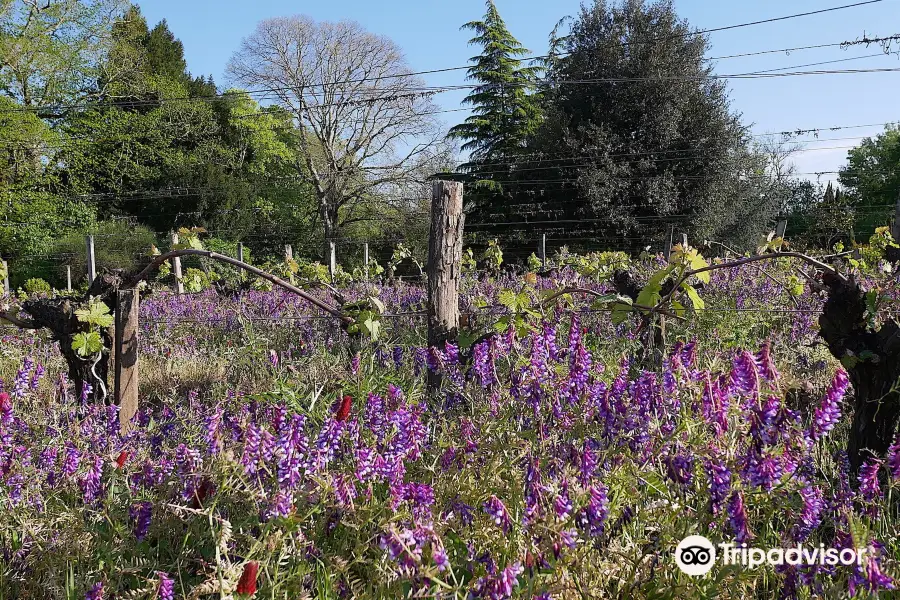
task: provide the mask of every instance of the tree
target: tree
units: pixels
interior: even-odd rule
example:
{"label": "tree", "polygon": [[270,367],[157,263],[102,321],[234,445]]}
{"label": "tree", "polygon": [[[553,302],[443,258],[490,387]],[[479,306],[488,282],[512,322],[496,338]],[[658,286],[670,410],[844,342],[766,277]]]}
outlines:
{"label": "tree", "polygon": [[508,30],[493,1],[487,0],[484,20],[467,22],[462,28],[474,31],[476,35],[468,43],[482,47],[482,53],[470,59],[474,65],[468,69],[468,79],[479,83],[462,102],[473,107],[473,114],[462,123],[451,128],[449,132],[450,137],[465,141],[460,149],[470,152],[468,167],[480,179],[503,179],[485,167],[501,164],[513,158],[525,148],[528,139],[540,122],[540,111],[535,96],[531,94],[540,71],[539,67],[524,67],[518,57],[529,53]]}
{"label": "tree", "polygon": [[851,206],[858,207],[857,227],[860,235],[864,240],[873,234],[876,227],[887,224],[890,220],[896,204],[900,198],[900,128],[894,125],[888,125],[884,132],[874,138],[865,138],[859,146],[848,151],[848,165],[841,169],[839,176],[840,183],[846,188]]}
{"label": "tree", "polygon": [[396,189],[411,178],[420,164],[433,159],[432,150],[441,137],[434,115],[437,109],[423,90],[422,79],[412,76],[399,48],[389,39],[365,31],[359,24],[349,21],[316,23],[307,17],[295,16],[262,21],[231,58],[228,67],[230,78],[252,90],[264,92],[291,114],[298,129],[298,154],[294,165],[295,175],[310,182],[314,189],[326,242],[337,237],[341,227],[367,217],[353,216],[351,208],[374,196],[397,198]]}
{"label": "tree", "polygon": [[529,144],[530,159],[519,162],[511,177],[522,183],[509,186],[510,203],[504,211],[483,217],[485,223],[503,219],[514,221],[560,221],[559,233],[610,241],[635,249],[650,243],[663,244],[670,223],[693,239],[731,240],[736,233],[744,240],[768,229],[780,206],[757,183],[767,176],[765,159],[752,149],[739,116],[730,111],[726,87],[721,80],[711,78],[712,68],[705,58],[707,40],[678,18],[670,2],[646,3],[640,0],[627,0],[619,6],[600,0],[583,7],[567,36],[556,38],[557,53],[550,65],[542,90],[545,119]]}
{"label": "tree", "polygon": [[44,2],[32,0],[3,0],[0,4],[0,92],[30,109],[40,107],[39,114],[43,117],[60,117],[66,108],[56,106],[78,101],[96,94],[96,90],[91,83],[96,81],[98,65],[111,44],[111,23],[121,15],[128,3],[123,0],[63,0]]}

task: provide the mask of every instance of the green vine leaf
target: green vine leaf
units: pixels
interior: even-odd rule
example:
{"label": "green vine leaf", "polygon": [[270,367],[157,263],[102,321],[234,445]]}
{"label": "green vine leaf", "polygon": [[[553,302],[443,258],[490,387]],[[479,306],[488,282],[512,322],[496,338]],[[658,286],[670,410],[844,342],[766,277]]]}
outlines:
{"label": "green vine leaf", "polygon": [[80,322],[96,327],[105,328],[111,326],[114,322],[114,316],[110,314],[109,308],[102,302],[93,299],[87,308],[75,311],[75,315]]}
{"label": "green vine leaf", "polygon": [[82,332],[77,334],[73,337],[72,348],[79,356],[84,357],[92,356],[103,350],[103,343],[99,333],[96,331]]}
{"label": "green vine leaf", "polygon": [[693,306],[694,310],[705,310],[705,303],[698,293],[694,287],[686,283],[682,283],[682,288],[687,294]]}

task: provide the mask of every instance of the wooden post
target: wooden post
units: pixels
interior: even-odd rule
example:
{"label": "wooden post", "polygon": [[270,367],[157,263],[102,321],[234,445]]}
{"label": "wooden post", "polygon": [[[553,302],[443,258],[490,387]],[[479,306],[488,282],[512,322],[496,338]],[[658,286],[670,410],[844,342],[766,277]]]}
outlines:
{"label": "wooden post", "polygon": [[687,234],[683,233],[680,235],[682,236],[682,240],[681,244],[683,249],[688,247],[688,239]]}
{"label": "wooden post", "polygon": [[67,272],[67,291],[70,292],[72,291],[72,279],[71,266],[66,266]]}
{"label": "wooden post", "polygon": [[2,260],[2,264],[4,273],[3,286],[3,292],[8,295],[10,291],[9,280],[9,273],[8,264],[6,260]]}
{"label": "wooden post", "polygon": [[285,245],[285,260],[286,262],[292,260],[293,258],[292,246],[290,244],[286,244],[288,245]]}
{"label": "wooden post", "polygon": [[777,223],[776,227],[775,238],[784,238],[786,234],[787,220],[782,220]]}
{"label": "wooden post", "polygon": [[[176,292],[180,295],[184,294],[184,287],[183,283],[181,261],[180,257],[177,257],[172,260],[174,273],[176,284]],[[173,249],[179,242],[179,237],[177,233],[171,233],[171,240]]]}
{"label": "wooden post", "polygon": [[119,289],[115,316],[114,399],[119,408],[119,418],[120,430],[123,435],[129,430],[132,420],[138,409],[138,343],[139,293],[137,289]]}
{"label": "wooden post", "polygon": [[[458,335],[459,319],[458,287],[461,271],[464,222],[463,203],[463,183],[437,180],[433,182],[432,211],[427,269],[428,303],[428,345],[442,349],[446,341],[455,341]],[[428,387],[434,391],[440,384],[440,374],[429,373]]]}
{"label": "wooden post", "polygon": [[91,285],[96,277],[95,251],[94,250],[94,239],[92,235],[88,235],[86,238],[87,266],[88,285]]}
{"label": "wooden post", "polygon": [[[242,262],[244,262],[243,244],[239,241],[237,244],[237,259]],[[240,279],[243,280],[245,276],[244,270],[242,268],[240,271]]]}
{"label": "wooden post", "polygon": [[364,242],[364,248],[363,246],[364,256],[364,275],[366,280],[370,279],[369,278],[369,247],[368,242]]}
{"label": "wooden post", "polygon": [[665,258],[667,262],[670,260],[671,252],[672,248],[674,244],[674,224],[669,226],[669,230],[668,243],[665,248]]}
{"label": "wooden post", "polygon": [[542,266],[542,270],[546,272],[546,234],[542,234],[541,241],[540,251],[540,255]]}
{"label": "wooden post", "polygon": [[329,242],[330,255],[329,260],[329,272],[332,284],[334,282],[335,275],[336,269],[336,248],[334,240],[330,241]]}
{"label": "wooden post", "polygon": [[899,192],[895,208],[895,216],[892,225],[891,232],[893,237],[895,241],[900,240],[900,194]]}

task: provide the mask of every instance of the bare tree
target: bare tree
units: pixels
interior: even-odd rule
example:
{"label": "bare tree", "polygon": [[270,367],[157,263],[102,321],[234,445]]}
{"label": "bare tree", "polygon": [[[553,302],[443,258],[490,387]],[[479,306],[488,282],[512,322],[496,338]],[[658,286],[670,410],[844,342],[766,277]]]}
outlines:
{"label": "bare tree", "polygon": [[354,214],[353,207],[375,196],[402,196],[397,191],[414,179],[422,164],[431,160],[442,134],[434,115],[436,111],[422,80],[412,75],[400,49],[388,38],[367,32],[357,23],[348,21],[317,23],[304,15],[263,20],[230,59],[227,72],[233,81],[276,102],[291,112],[299,132],[299,151],[295,167],[300,176],[309,179],[314,187],[324,228],[326,252],[329,240],[336,237],[341,226],[365,218]]}

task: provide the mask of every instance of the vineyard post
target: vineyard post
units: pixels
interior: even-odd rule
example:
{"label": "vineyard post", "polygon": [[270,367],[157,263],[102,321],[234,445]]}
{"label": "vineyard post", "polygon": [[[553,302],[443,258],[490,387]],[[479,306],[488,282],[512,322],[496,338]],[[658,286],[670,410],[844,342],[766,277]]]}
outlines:
{"label": "vineyard post", "polygon": [[120,430],[123,434],[127,432],[132,420],[138,409],[138,347],[139,291],[135,288],[117,290],[117,305],[115,313],[114,374],[114,399],[119,408],[119,420]]}
{"label": "vineyard post", "polygon": [[670,224],[669,228],[668,243],[665,248],[665,258],[668,263],[671,255],[671,250],[674,244],[674,228],[675,228],[674,224]]}
{"label": "vineyard post", "polygon": [[891,232],[894,240],[900,240],[900,192],[898,192],[898,195],[895,208],[895,214],[894,219],[892,225]]}
{"label": "vineyard post", "polygon": [[[428,300],[428,345],[443,349],[445,342],[457,340],[459,323],[459,311],[458,288],[461,269],[464,224],[463,201],[463,182],[434,180],[432,191],[432,203],[427,270]],[[435,390],[440,386],[441,378],[439,373],[428,372],[428,389]]]}
{"label": "vineyard post", "polygon": [[291,244],[287,244],[286,243],[284,253],[285,251],[285,258],[286,262],[292,260],[293,260],[293,253]]}
{"label": "vineyard post", "polygon": [[775,238],[784,238],[786,234],[787,224],[787,220],[782,220],[777,223],[776,227]]}
{"label": "vineyard post", "polygon": [[95,251],[94,248],[94,238],[91,234],[85,237],[86,244],[87,262],[87,267],[88,285],[91,285],[96,277]]}
{"label": "vineyard post", "polygon": [[71,292],[72,290],[72,281],[71,266],[67,266],[66,268],[67,272],[67,292]]}
{"label": "vineyard post", "polygon": [[542,234],[540,250],[540,255],[542,267],[542,270],[546,271],[546,234]]}
{"label": "vineyard post", "polygon": [[[176,284],[176,290],[178,295],[184,294],[184,287],[183,283],[181,261],[180,257],[175,257],[172,262]],[[171,233],[171,240],[172,248],[175,248],[179,243],[179,237],[177,233]]]}
{"label": "vineyard post", "polygon": [[364,242],[363,248],[364,258],[364,277],[367,282],[369,278],[369,247],[368,242]]}
{"label": "vineyard post", "polygon": [[[244,262],[243,244],[239,241],[237,244],[237,258],[239,262]],[[245,277],[245,273],[242,268],[240,271],[240,278],[242,281]]]}
{"label": "vineyard post", "polygon": [[688,238],[687,234],[683,233],[681,235],[682,239],[681,244],[683,249],[688,247]]}
{"label": "vineyard post", "polygon": [[9,284],[9,275],[8,264],[6,260],[2,260],[2,264],[4,273],[5,273],[3,283],[3,291],[5,294],[9,294],[10,287]]}
{"label": "vineyard post", "polygon": [[329,274],[331,279],[331,283],[334,283],[336,268],[336,252],[335,241],[331,240],[329,243]]}

